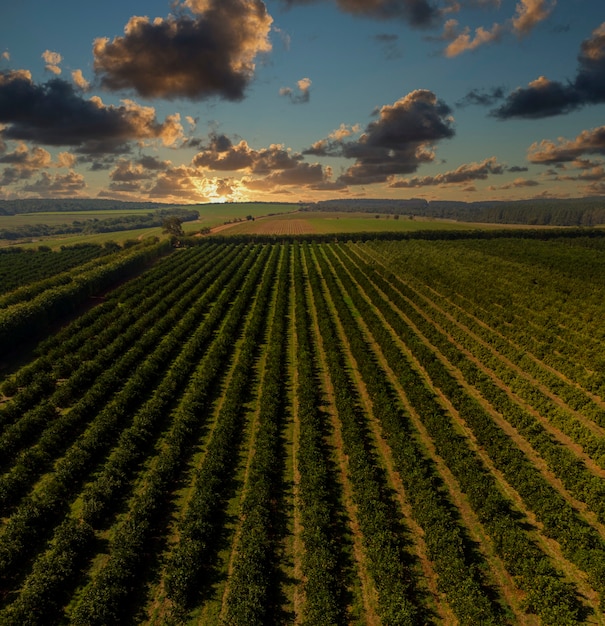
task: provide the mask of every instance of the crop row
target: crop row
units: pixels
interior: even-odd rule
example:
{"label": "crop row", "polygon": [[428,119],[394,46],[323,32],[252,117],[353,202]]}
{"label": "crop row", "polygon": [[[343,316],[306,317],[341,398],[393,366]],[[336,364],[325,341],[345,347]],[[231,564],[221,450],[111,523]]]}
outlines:
{"label": "crop row", "polygon": [[244,496],[240,514],[241,519],[240,530],[234,549],[235,555],[229,577],[229,586],[223,618],[226,624],[246,626],[260,626],[278,621],[279,609],[279,595],[275,592],[277,575],[275,569],[278,539],[283,533],[281,529],[282,489],[284,454],[282,443],[285,420],[286,393],[287,319],[289,300],[290,248],[286,245],[280,249],[281,258],[274,289],[275,295],[267,345],[265,351],[265,368],[260,388],[257,425],[251,444],[253,453],[244,490]]}
{"label": "crop row", "polygon": [[[84,392],[68,411],[58,411],[53,404],[63,393],[64,386],[60,387],[47,400],[43,400],[37,407],[27,412],[12,426],[6,429],[0,439],[2,443],[16,445],[17,436],[37,432],[40,438],[22,450],[9,471],[0,478],[0,501],[3,505],[12,504],[15,497],[20,494],[68,447],[82,430],[87,427],[92,415],[109,402],[140,361],[162,347],[161,339],[166,336],[166,330],[175,328],[172,349],[178,347],[180,334],[187,332],[187,327],[182,324],[181,316],[194,301],[199,312],[208,306],[221,290],[222,286],[238,263],[236,258],[225,266],[217,265],[217,274],[209,273],[210,280],[215,279],[214,284],[201,281],[184,297],[168,308],[153,309],[149,315],[144,315],[116,340],[117,346],[111,366],[99,373],[89,386],[80,385]],[[190,318],[189,324],[196,324],[195,312]],[[227,302],[228,293],[223,297],[224,307]],[[45,415],[50,418],[45,424],[42,419]]]}
{"label": "crop row", "polygon": [[269,303],[279,256],[279,248],[272,249],[255,299],[233,371],[224,393],[223,398],[210,439],[206,445],[203,458],[192,480],[192,492],[176,528],[178,540],[169,553],[165,578],[168,597],[173,603],[174,615],[182,615],[194,606],[201,593],[210,583],[209,569],[216,558],[217,541],[224,523],[224,511],[228,490],[228,484],[234,472],[246,425],[243,406],[253,383],[253,372],[265,328]]}
{"label": "crop row", "polygon": [[[554,243],[553,268],[543,256],[549,246],[499,240],[489,254],[484,242],[250,243],[245,245],[208,241],[166,254],[39,345],[36,356],[4,380],[0,404],[0,624],[64,624],[193,623],[244,625],[275,623],[325,624],[372,623],[413,625],[431,623],[490,624],[537,623],[563,625],[602,620],[605,591],[605,518],[601,438],[603,400],[585,378],[573,377],[542,358],[548,340],[554,355],[558,345],[555,331],[544,330],[534,343],[515,333],[523,313],[539,328],[569,274],[572,292],[581,294],[582,277],[562,265],[578,253],[585,263],[596,257],[592,248]],[[504,293],[489,311],[487,300],[499,291],[490,280],[473,296],[471,266],[487,254],[486,271],[501,269],[503,286],[554,277],[533,314],[528,300],[513,293],[521,308],[508,312]],[[565,351],[590,323],[585,319],[561,339]],[[463,266],[458,284],[446,262],[451,248],[451,266]],[[598,284],[598,273],[587,270],[587,283]],[[600,304],[587,293],[591,316]],[[567,317],[583,305],[565,305]]]}
{"label": "crop row", "polygon": [[301,536],[304,547],[301,566],[303,577],[303,622],[309,625],[340,624],[345,622],[344,556],[341,551],[338,491],[327,442],[328,432],[325,416],[321,408],[322,400],[317,385],[317,369],[318,357],[313,338],[313,330],[307,297],[300,245],[295,245],[293,253],[293,282],[295,305],[296,362],[298,381],[296,389],[297,413],[300,429],[297,453],[298,470],[300,475],[299,490],[299,504],[302,530]]}
{"label": "crop row", "polygon": [[[469,426],[480,444],[511,485],[544,525],[546,534],[557,539],[567,556],[588,573],[594,589],[602,589],[602,560],[600,556],[602,541],[594,530],[580,518],[507,436],[499,428],[480,404],[460,387],[459,383],[444,366],[429,342],[421,335],[416,333],[412,324],[394,312],[393,306],[406,307],[400,295],[376,273],[364,266],[364,273],[358,272],[356,277],[367,293],[373,293],[375,303],[380,308],[391,326],[404,341],[430,378],[435,388],[442,391]],[[542,600],[542,610],[548,615],[549,606],[555,587],[562,600],[567,594],[569,606],[573,608],[572,595],[564,593],[564,586],[557,584],[558,574],[550,568],[545,578],[534,576],[536,571],[545,572],[549,569],[544,558],[536,555],[541,565],[526,569],[532,559],[523,557],[535,551],[525,538],[526,548],[521,550],[521,541],[524,536],[512,510],[509,519],[517,537],[512,543],[514,550],[507,543],[510,531],[501,523],[506,519],[502,502],[496,508],[497,514],[489,509],[499,493],[492,476],[482,469],[478,459],[474,461],[478,469],[456,472],[455,456],[447,463],[463,485],[468,483],[469,495],[476,494],[476,505],[487,509],[480,517],[494,520],[495,524],[491,531],[498,539],[503,560],[509,564],[522,586],[532,591],[530,606]],[[547,580],[551,592],[545,597],[542,589],[535,590],[534,585],[545,585]],[[379,286],[385,295],[381,297],[374,285]],[[459,439],[452,430],[451,441]],[[486,486],[485,491],[478,489],[482,482]],[[417,391],[421,387],[413,386],[410,391]],[[469,451],[468,461],[470,464],[473,455]],[[394,304],[385,306],[385,299]],[[429,334],[430,327],[423,329]],[[587,560],[587,549],[591,555]],[[370,284],[369,276],[374,284]],[[483,474],[483,480],[478,479]]]}
{"label": "crop row", "polygon": [[[534,245],[522,247],[514,240],[500,242],[501,250],[498,256],[493,255],[494,242],[465,245],[448,245],[446,254],[445,249],[420,245],[393,247],[394,257],[386,246],[369,245],[368,249],[385,261],[392,271],[403,272],[423,289],[430,285],[466,311],[472,313],[512,341],[523,351],[527,351],[592,392],[603,394],[605,383],[602,373],[602,350],[603,331],[598,321],[602,318],[602,282],[598,270],[602,265],[601,252],[565,243],[541,244],[541,261],[534,263],[536,256]],[[492,276],[495,280],[483,280],[477,277],[477,267],[482,267],[482,276]],[[570,257],[559,258],[560,249],[570,252]],[[594,271],[582,272],[583,266],[592,266]]]}
{"label": "crop row", "polygon": [[[129,374],[117,380],[104,380],[105,385],[117,392],[102,408],[95,413],[95,399],[85,396],[81,402],[63,415],[68,421],[72,415],[80,415],[89,421],[84,430],[62,457],[55,461],[53,473],[45,481],[43,490],[38,489],[23,498],[0,532],[0,570],[4,587],[10,581],[15,584],[14,572],[16,567],[23,569],[39,544],[51,530],[54,522],[64,515],[68,504],[78,493],[87,475],[115,444],[122,431],[127,428],[136,411],[147,399],[148,391],[163,375],[164,371],[181,348],[182,341],[199,323],[201,313],[211,302],[202,298],[199,309],[192,309],[188,317],[176,306],[145,336],[153,350],[146,355],[143,341],[125,353],[125,357],[133,357]],[[220,322],[221,310],[226,310],[233,295],[239,287],[256,255],[248,255],[235,274],[223,270],[222,278],[210,292],[221,293],[222,306],[215,307],[214,325]],[[50,428],[44,436],[48,438],[46,451],[35,446],[26,450],[26,454],[38,453],[34,458],[43,463],[48,463],[47,455],[53,452],[53,446],[63,446],[53,437],[54,429]],[[28,466],[20,471],[18,464],[9,475],[28,475]],[[228,281],[229,289],[221,288]]]}
{"label": "crop row", "polygon": [[0,253],[0,294],[8,293],[24,285],[46,279],[54,275],[67,271],[95,258],[108,254],[112,251],[99,245],[89,244],[74,246],[64,247],[59,251],[53,252],[49,250],[12,252],[7,248]]}
{"label": "crop row", "polygon": [[412,623],[417,622],[419,610],[413,598],[413,585],[409,565],[410,557],[405,548],[402,518],[391,497],[364,424],[364,417],[359,408],[359,401],[347,370],[346,357],[342,350],[337,328],[333,320],[320,278],[321,264],[318,268],[314,263],[320,263],[317,254],[314,260],[307,251],[306,257],[310,283],[327,367],[334,390],[334,400],[340,424],[345,453],[348,458],[348,475],[353,487],[353,494],[370,573],[378,590],[380,614],[385,623]]}
{"label": "crop row", "polygon": [[102,262],[93,261],[70,272],[48,280],[30,287],[26,286],[5,296],[0,303],[0,341],[6,349],[12,349],[21,342],[40,335],[52,323],[61,318],[74,313],[76,309],[92,295],[109,288],[114,284],[135,272],[140,270],[167,251],[167,242],[158,244],[138,246],[101,259]]}

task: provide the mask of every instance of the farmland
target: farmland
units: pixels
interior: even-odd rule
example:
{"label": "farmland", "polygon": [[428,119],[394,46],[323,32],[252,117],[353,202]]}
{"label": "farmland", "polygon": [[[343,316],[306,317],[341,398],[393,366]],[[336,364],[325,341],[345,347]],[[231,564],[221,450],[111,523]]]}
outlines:
{"label": "farmland", "polygon": [[364,213],[297,211],[277,215],[263,216],[256,220],[228,224],[217,229],[224,235],[259,234],[270,235],[289,235],[372,232],[414,232],[420,230],[467,230],[471,228],[489,229],[494,228],[503,228],[503,225],[458,223],[452,220],[436,219],[412,219],[408,216],[403,216],[377,213],[373,214]]}
{"label": "farmland", "polygon": [[[0,268],[13,282],[0,292],[0,341],[12,349],[2,360],[0,395],[0,624],[466,624],[605,624],[605,237],[586,234],[447,238],[322,242],[294,237],[265,242],[202,238],[186,249],[170,249],[166,242],[144,242],[123,250],[97,248],[0,254]],[[20,341],[34,330],[41,340],[33,354],[19,352]],[[298,235],[302,227],[293,214],[283,234]]]}
{"label": "farmland", "polygon": [[[295,211],[297,204],[261,203],[256,202],[195,205],[162,205],[145,208],[139,208],[126,203],[117,203],[115,208],[87,208],[87,201],[82,200],[72,208],[61,206],[61,210],[49,210],[55,205],[50,201],[40,201],[42,206],[12,206],[13,213],[4,215],[0,204],[0,248],[16,245],[31,249],[44,245],[55,248],[85,244],[103,244],[109,239],[120,244],[129,241],[163,236],[161,221],[153,225],[146,225],[145,220],[157,219],[159,211],[180,215],[192,212],[199,214],[197,219],[188,218],[183,224],[184,231],[189,234],[226,225],[234,225],[250,216],[255,217]],[[93,206],[100,201],[93,200],[89,203]],[[25,213],[26,208],[35,209]]]}

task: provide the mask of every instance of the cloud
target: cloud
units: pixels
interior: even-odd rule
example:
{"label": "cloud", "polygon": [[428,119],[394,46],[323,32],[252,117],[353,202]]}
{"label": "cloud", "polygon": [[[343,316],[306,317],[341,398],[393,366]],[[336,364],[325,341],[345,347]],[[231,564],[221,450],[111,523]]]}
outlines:
{"label": "cloud", "polygon": [[163,161],[155,157],[146,155],[137,159],[136,163],[142,166],[145,170],[162,171],[168,169],[171,165],[171,161]]}
{"label": "cloud", "polygon": [[[337,8],[347,13],[382,20],[400,19],[412,27],[425,28],[434,25],[442,12],[433,3],[426,0],[336,0]],[[306,5],[322,1],[320,0],[280,0],[286,6]]]}
{"label": "cloud", "polygon": [[77,70],[72,71],[71,76],[72,74],[72,79],[75,85],[84,91],[88,91],[90,86],[89,82],[85,79],[81,70],[77,68]]}
{"label": "cloud", "polygon": [[[489,30],[481,26],[475,29],[474,35],[471,35],[471,29],[467,26],[460,30],[458,20],[450,19],[445,22],[442,35],[436,38],[439,41],[449,42],[444,51],[444,55],[449,58],[455,57],[465,52],[474,50],[485,45],[499,41],[505,33],[512,33],[518,36],[526,35],[541,22],[549,17],[557,0],[521,0],[516,6],[516,11],[513,17],[502,24],[494,23]],[[488,0],[483,2],[479,0],[470,4],[484,7],[492,5],[496,7],[500,6],[500,1],[492,2]],[[458,12],[452,9],[459,9],[461,5],[454,5],[445,13]]]}
{"label": "cloud", "polygon": [[575,109],[582,105],[581,94],[571,85],[549,80],[542,76],[529,84],[527,88],[519,88],[509,94],[502,106],[492,112],[492,115],[500,119],[518,118],[533,119],[563,114]]}
{"label": "cloud", "polygon": [[259,191],[266,191],[285,186],[305,187],[314,188],[327,182],[331,174],[331,168],[324,168],[319,164],[312,164],[301,162],[294,167],[274,172],[263,178],[257,179],[249,179],[242,182],[249,189]]}
{"label": "cloud", "polygon": [[414,177],[410,179],[394,179],[390,182],[389,187],[394,188],[415,188],[425,186],[460,184],[466,183],[473,180],[483,179],[487,179],[490,174],[502,174],[504,171],[504,166],[498,162],[495,156],[478,163],[463,164],[454,170],[432,176]]}
{"label": "cloud", "polygon": [[143,165],[139,163],[134,163],[130,160],[120,159],[115,168],[110,174],[110,180],[116,182],[128,182],[139,181],[153,178],[154,174],[149,170],[143,167]]}
{"label": "cloud", "polygon": [[49,152],[39,147],[35,147],[30,151],[26,144],[20,142],[17,146],[14,151],[0,155],[0,164],[7,164],[21,172],[21,178],[27,178],[34,172],[38,170],[50,167],[52,158]]}
{"label": "cloud", "polygon": [[549,17],[556,3],[556,0],[549,2],[546,0],[522,0],[516,6],[516,12],[512,19],[513,31],[520,35],[527,35],[535,26]]}
{"label": "cloud", "polygon": [[23,142],[19,142],[12,152],[6,152],[0,156],[0,165],[5,165],[0,180],[0,184],[7,186],[21,181],[30,179],[40,171],[50,168],[71,168],[76,164],[76,159],[75,155],[65,152],[59,153],[55,162],[52,161],[51,154],[44,149],[37,146],[31,149]]}
{"label": "cloud", "polygon": [[605,180],[605,169],[602,164],[585,170],[576,177],[577,180],[590,181],[598,181]]}
{"label": "cloud", "polygon": [[[245,200],[247,195],[240,193],[243,188],[240,180],[201,177],[187,167],[183,166],[169,170],[159,179],[155,185],[144,190],[144,194],[152,198],[159,198],[166,201],[197,203],[228,199],[233,200]],[[129,198],[126,194],[130,191],[125,183],[120,190],[114,183],[109,193],[105,192],[104,196]],[[134,188],[135,197],[141,197],[140,189]]]}
{"label": "cloud", "polygon": [[[110,186],[101,194],[110,197],[125,198],[132,194],[171,201],[204,202],[214,199],[247,199],[246,190],[270,192],[289,187],[320,189],[333,185],[335,189],[342,187],[330,181],[332,174],[331,168],[303,162],[303,156],[276,144],[257,150],[250,147],[244,139],[235,144],[224,134],[212,134],[205,143],[204,149],[194,156],[190,164],[174,166],[169,161],[161,161],[153,157],[142,157],[136,160],[120,159],[110,174]],[[225,178],[209,176],[209,172],[239,172],[241,177]]]}
{"label": "cloud", "polygon": [[291,87],[284,87],[279,90],[279,95],[284,96],[289,98],[291,102],[295,104],[306,103],[310,101],[310,88],[312,81],[308,78],[301,78],[297,83],[298,93],[295,93]]}
{"label": "cloud", "polygon": [[124,37],[96,39],[93,46],[95,72],[100,76],[102,85],[111,90],[133,89],[143,97],[203,99],[215,96],[234,101],[241,100],[253,76],[257,54],[272,50],[268,36],[273,22],[262,0],[198,0],[183,5],[199,15],[192,17],[182,12],[178,17],[158,18],[151,22],[147,17],[132,17],[126,25]]}
{"label": "cloud", "polygon": [[58,53],[47,50],[41,55],[46,64],[45,69],[56,75],[61,74],[61,69],[59,66],[62,60],[62,56]]}
{"label": "cloud", "polygon": [[583,130],[574,140],[570,141],[560,138],[557,143],[547,140],[532,144],[528,150],[528,160],[533,163],[548,164],[555,164],[575,161],[584,155],[591,154],[605,155],[605,126],[601,126],[590,130]]}
{"label": "cloud", "polygon": [[273,30],[279,37],[282,43],[284,50],[289,51],[291,46],[291,37],[288,33],[277,27],[273,26]]}
{"label": "cloud", "polygon": [[74,146],[78,152],[92,154],[128,152],[130,141],[161,140],[164,145],[173,145],[182,137],[183,131],[178,114],[168,117],[161,123],[157,121],[154,108],[141,106],[130,100],[123,100],[121,106],[107,106],[96,96],[86,100],[75,92],[73,85],[57,77],[43,84],[35,84],[27,71],[12,72],[0,72],[0,123],[8,124],[3,134],[5,138],[31,141],[39,144],[59,146],[64,145]]}
{"label": "cloud", "polygon": [[9,51],[4,51],[0,56],[0,58],[7,61],[10,60],[10,55]]}
{"label": "cloud", "polygon": [[518,178],[513,181],[509,183],[504,184],[500,186],[489,186],[488,190],[492,191],[499,190],[506,190],[539,186],[541,184],[535,180],[529,179]]}
{"label": "cloud", "polygon": [[354,164],[337,180],[341,183],[356,185],[384,182],[392,176],[398,174],[408,174],[414,172],[422,162],[431,162],[434,158],[433,144],[440,140],[453,137],[454,133],[450,107],[438,99],[434,93],[428,90],[415,90],[391,105],[385,105],[376,112],[378,119],[367,126],[364,133],[356,141],[346,141],[329,138],[315,143],[302,153],[326,156],[339,156],[355,160]]}
{"label": "cloud", "polygon": [[491,30],[486,30],[482,27],[476,27],[474,37],[471,37],[469,27],[465,27],[461,32],[458,32],[458,24],[457,20],[451,19],[445,23],[442,39],[451,41],[446,47],[444,53],[446,57],[451,58],[459,55],[466,51],[473,50],[483,45],[500,40],[503,30],[502,26],[498,24],[494,24]]}
{"label": "cloud", "polygon": [[235,145],[228,137],[222,134],[218,135],[214,134],[210,138],[210,143],[192,159],[192,164],[197,167],[217,171],[241,171],[262,174],[278,170],[294,169],[302,161],[303,156],[285,149],[280,144],[273,144],[269,147],[257,151],[251,148],[244,139]]}
{"label": "cloud", "polygon": [[86,183],[82,175],[72,171],[64,175],[51,175],[46,172],[42,172],[39,179],[33,183],[23,187],[22,191],[38,194],[43,197],[72,197],[77,195],[86,188]]}
{"label": "cloud", "polygon": [[360,124],[355,124],[351,126],[341,123],[340,127],[330,133],[329,138],[337,141],[341,141],[345,138],[360,132],[361,128]]}
{"label": "cloud", "polygon": [[318,156],[337,156],[343,151],[342,143],[344,139],[360,132],[361,126],[358,124],[351,126],[341,123],[340,127],[331,132],[327,138],[316,141],[311,147],[303,151],[303,154]]}
{"label": "cloud", "polygon": [[168,161],[161,161],[155,157],[145,156],[134,161],[127,159],[119,159],[115,167],[111,172],[109,176],[110,181],[109,190],[111,197],[120,197],[124,198],[130,194],[134,197],[139,197],[150,193],[150,191],[157,183],[158,176],[160,172],[167,172],[172,169],[172,164]]}
{"label": "cloud", "polygon": [[457,107],[464,107],[470,105],[490,106],[493,105],[500,100],[504,98],[504,88],[501,86],[485,89],[473,89],[466,94],[462,99],[455,103]]}
{"label": "cloud", "polygon": [[148,194],[150,197],[182,199],[193,202],[203,202],[208,200],[207,196],[202,193],[199,186],[196,182],[199,177],[199,172],[194,168],[184,165],[168,169],[167,171],[160,173],[154,185],[149,189]]}
{"label": "cloud", "polygon": [[605,102],[605,21],[598,28],[594,30],[591,37],[582,42],[579,57],[578,56],[579,67],[575,82],[575,87],[578,91],[588,103],[596,104]]}
{"label": "cloud", "polygon": [[492,115],[500,119],[519,118],[532,119],[564,114],[589,104],[597,104],[605,102],[605,23],[603,23],[582,43],[578,59],[578,70],[574,80],[566,83],[551,81],[542,76],[532,82],[525,88],[518,88],[509,94],[502,106],[492,111]]}

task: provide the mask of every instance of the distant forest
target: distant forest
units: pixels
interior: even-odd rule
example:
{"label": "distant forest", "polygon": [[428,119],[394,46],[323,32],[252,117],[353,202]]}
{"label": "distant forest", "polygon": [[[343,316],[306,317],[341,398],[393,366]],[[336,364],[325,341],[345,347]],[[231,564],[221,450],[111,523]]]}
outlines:
{"label": "distant forest", "polygon": [[605,225],[605,197],[600,197],[569,199],[542,199],[511,201],[487,201],[470,203],[454,201],[427,201],[423,199],[398,200],[364,199],[329,200],[306,206],[304,210],[317,211],[335,211],[381,213],[404,215],[411,217],[428,217],[470,222],[506,224],[517,224],[541,226],[590,226]]}
{"label": "distant forest", "polygon": [[35,199],[0,200],[0,215],[14,215],[27,213],[48,212],[55,212],[94,211],[147,209],[151,210],[161,208],[165,209],[175,205],[147,202],[132,202],[103,199],[85,199],[81,198],[67,199],[46,199],[39,198]]}

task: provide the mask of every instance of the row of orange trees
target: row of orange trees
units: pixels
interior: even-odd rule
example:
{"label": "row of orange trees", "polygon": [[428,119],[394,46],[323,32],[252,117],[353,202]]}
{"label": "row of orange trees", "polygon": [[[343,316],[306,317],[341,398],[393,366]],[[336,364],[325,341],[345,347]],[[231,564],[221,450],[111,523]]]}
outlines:
{"label": "row of orange trees", "polygon": [[[575,355],[574,336],[594,351],[600,339],[585,332],[603,307],[587,287],[585,320],[570,322],[582,303],[561,304],[562,316],[530,340],[522,318],[539,329],[564,288],[581,298],[582,276],[564,266],[576,253],[585,264],[597,250],[576,238],[572,247],[557,242],[550,262],[541,256],[551,242],[469,242],[245,243],[208,241],[168,253],[142,273],[106,293],[101,301],[40,343],[36,355],[0,383],[0,620],[1,624],[266,623],[342,624],[375,621],[388,625],[433,623],[508,624],[531,612],[543,624],[577,624],[602,614],[605,568],[601,411],[598,374],[557,369],[557,348]],[[471,267],[482,259],[506,288],[551,281],[533,310],[526,296],[499,292],[493,281],[481,285]],[[602,278],[589,271],[584,282],[596,286]],[[139,258],[136,245],[121,258]]]}

